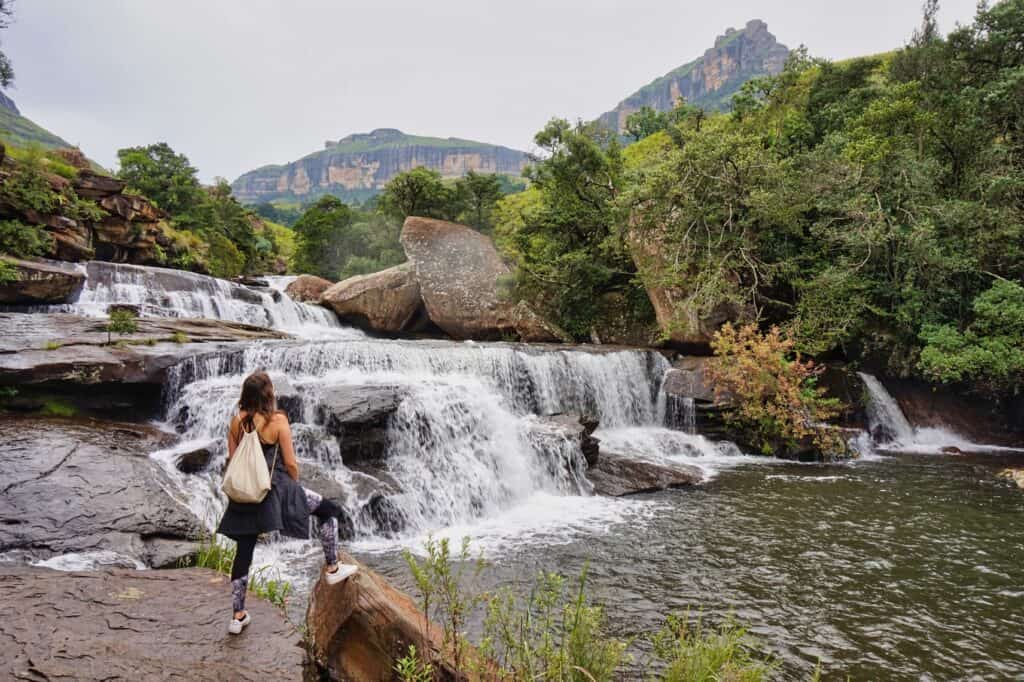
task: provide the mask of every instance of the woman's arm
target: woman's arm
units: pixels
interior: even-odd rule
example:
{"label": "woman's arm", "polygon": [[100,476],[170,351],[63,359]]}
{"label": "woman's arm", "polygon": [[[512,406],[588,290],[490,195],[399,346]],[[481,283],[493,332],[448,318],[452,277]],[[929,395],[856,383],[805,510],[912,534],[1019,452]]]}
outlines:
{"label": "woman's arm", "polygon": [[239,418],[236,414],[230,423],[229,427],[227,440],[228,448],[228,460],[230,460],[237,448],[240,439],[239,436]]}
{"label": "woman's arm", "polygon": [[275,417],[279,422],[278,440],[280,451],[286,471],[295,481],[299,481],[299,472],[297,460],[292,439],[292,435],[286,415],[280,414]]}

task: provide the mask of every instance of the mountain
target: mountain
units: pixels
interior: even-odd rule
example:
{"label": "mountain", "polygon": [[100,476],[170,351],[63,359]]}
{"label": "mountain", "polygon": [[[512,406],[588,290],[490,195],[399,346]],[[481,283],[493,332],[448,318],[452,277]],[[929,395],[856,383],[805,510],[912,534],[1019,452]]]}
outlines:
{"label": "mountain", "polygon": [[723,110],[728,108],[733,94],[747,81],[757,76],[778,74],[782,70],[789,53],[788,47],[777,42],[764,21],[755,19],[747,23],[742,30],[728,29],[703,56],[675,69],[646,85],[628,97],[612,110],[602,114],[598,120],[608,128],[623,132],[628,115],[645,106],[661,111],[671,111],[679,98],[683,98],[690,104],[710,110]]}
{"label": "mountain", "polygon": [[13,100],[5,94],[0,91],[0,141],[19,147],[25,147],[35,144],[47,149],[66,148],[74,146],[58,136],[43,128],[21,114]]}
{"label": "mountain", "polygon": [[528,160],[525,152],[490,144],[454,138],[439,138],[410,135],[395,129],[381,128],[366,134],[353,134],[336,141],[326,141],[324,149],[287,164],[267,166],[245,173],[232,183],[233,194],[243,202],[252,203],[279,200],[295,201],[331,194],[348,201],[361,201],[376,195],[395,174],[423,165],[438,172],[445,178],[459,177],[471,170],[519,177]]}

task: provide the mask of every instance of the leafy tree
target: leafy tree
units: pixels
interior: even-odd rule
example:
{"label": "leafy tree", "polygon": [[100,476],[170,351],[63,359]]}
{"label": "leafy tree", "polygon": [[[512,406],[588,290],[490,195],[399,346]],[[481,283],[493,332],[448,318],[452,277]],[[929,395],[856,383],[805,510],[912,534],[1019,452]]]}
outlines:
{"label": "leafy tree", "polygon": [[386,185],[377,201],[378,208],[387,215],[398,220],[403,220],[409,216],[415,216],[439,218],[452,218],[451,209],[453,202],[452,190],[445,186],[439,172],[423,167],[417,167],[394,176]]}
{"label": "leafy tree", "polygon": [[495,205],[502,196],[502,184],[497,174],[481,174],[471,170],[465,176],[456,180],[454,188],[454,196],[460,210],[456,219],[481,231],[488,232],[492,229],[491,215]]}
{"label": "leafy tree", "polygon": [[[6,54],[0,50],[0,86],[5,88],[10,86],[13,82],[15,76],[12,63]],[[0,30],[8,28],[10,24],[13,13],[13,0],[0,0]]]}
{"label": "leafy tree", "polygon": [[161,142],[147,146],[119,149],[118,156],[120,167],[118,176],[127,183],[128,187],[152,200],[161,208],[174,216],[185,215],[193,211],[202,200],[202,189],[197,177],[197,172],[185,155],[176,153],[167,143]]}
{"label": "leafy tree", "polygon": [[353,220],[352,209],[335,197],[327,195],[319,199],[296,223],[294,227],[297,241],[294,264],[297,271],[315,274],[330,279],[336,279],[348,254],[345,242],[346,233]]}
{"label": "leafy tree", "polygon": [[638,141],[665,129],[669,123],[669,117],[665,114],[645,105],[635,112],[628,114],[625,125],[625,132]]}
{"label": "leafy tree", "polygon": [[1024,389],[1024,288],[1019,283],[998,279],[990,288],[975,299],[973,307],[973,320],[962,332],[952,325],[926,325],[922,331],[922,339],[926,344],[921,353],[920,366],[926,377],[942,383],[974,382],[990,395],[1017,395]]}
{"label": "leafy tree", "polygon": [[496,211],[496,233],[500,245],[518,266],[514,295],[532,301],[576,338],[588,338],[599,314],[601,293],[610,291],[627,292],[636,289],[635,268],[625,248],[617,225],[615,200],[621,190],[623,163],[617,140],[595,124],[573,123],[553,118],[534,140],[545,153],[524,173],[533,184],[525,193],[506,197]]}

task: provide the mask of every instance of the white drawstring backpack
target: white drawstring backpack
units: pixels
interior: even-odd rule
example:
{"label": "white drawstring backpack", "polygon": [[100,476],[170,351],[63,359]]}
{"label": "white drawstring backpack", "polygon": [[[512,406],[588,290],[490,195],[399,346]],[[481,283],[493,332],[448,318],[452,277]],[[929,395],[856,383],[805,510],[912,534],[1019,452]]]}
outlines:
{"label": "white drawstring backpack", "polygon": [[[221,488],[232,502],[250,504],[262,502],[271,489],[271,472],[267,466],[257,428],[244,434],[228,464]],[[274,462],[276,466],[277,451],[275,450]]]}

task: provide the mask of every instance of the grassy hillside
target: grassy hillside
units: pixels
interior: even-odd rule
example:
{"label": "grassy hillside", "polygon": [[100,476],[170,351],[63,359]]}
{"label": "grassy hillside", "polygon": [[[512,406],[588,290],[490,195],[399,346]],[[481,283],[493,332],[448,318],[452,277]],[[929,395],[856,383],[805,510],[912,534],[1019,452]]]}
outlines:
{"label": "grassy hillside", "polygon": [[0,140],[8,144],[19,147],[29,147],[35,145],[48,149],[64,148],[73,146],[65,140],[35,123],[29,119],[6,108],[0,107]]}

